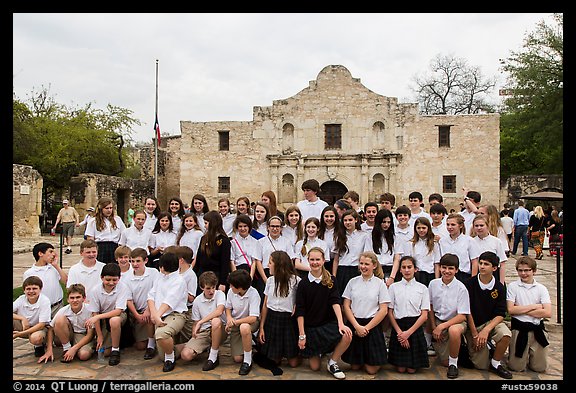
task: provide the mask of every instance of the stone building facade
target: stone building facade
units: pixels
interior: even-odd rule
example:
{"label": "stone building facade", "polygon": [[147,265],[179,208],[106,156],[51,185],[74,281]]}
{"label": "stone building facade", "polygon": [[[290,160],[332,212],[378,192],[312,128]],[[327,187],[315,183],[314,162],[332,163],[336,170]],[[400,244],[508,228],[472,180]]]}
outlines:
{"label": "stone building facade", "polygon": [[304,198],[300,186],[305,179],[316,178],[320,183],[323,191],[320,196],[330,203],[350,189],[360,193],[361,204],[374,200],[385,191],[396,195],[396,205],[408,204],[408,194],[413,191],[421,191],[427,203],[427,195],[437,191],[444,196],[447,208],[458,208],[464,186],[481,192],[484,202],[500,206],[499,137],[499,114],[451,115],[421,116],[416,103],[399,103],[397,98],[383,96],[368,89],[342,65],[329,65],[324,68],[308,86],[292,97],[273,101],[272,106],[254,106],[252,121],[181,122],[181,137],[163,140],[162,172],[159,176],[159,188],[165,198],[178,194],[188,204],[196,192],[205,195],[212,210],[220,197],[228,197],[232,203],[245,194],[252,201],[259,200],[263,191],[272,190],[277,196],[279,205],[284,208]]}
{"label": "stone building facade", "polygon": [[13,229],[13,235],[23,237],[36,236],[40,235],[40,219],[42,212],[42,199],[43,179],[39,172],[30,166],[24,165],[13,164],[13,221],[12,225]]}

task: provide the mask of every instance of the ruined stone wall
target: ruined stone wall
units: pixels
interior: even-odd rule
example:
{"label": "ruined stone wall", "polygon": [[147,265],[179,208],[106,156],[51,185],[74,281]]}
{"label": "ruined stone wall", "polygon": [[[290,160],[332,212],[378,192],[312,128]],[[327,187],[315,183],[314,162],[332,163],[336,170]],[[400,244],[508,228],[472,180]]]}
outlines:
{"label": "ruined stone wall", "polygon": [[40,217],[42,213],[42,199],[43,179],[39,172],[30,166],[24,165],[13,164],[13,236],[36,236],[40,235]]}

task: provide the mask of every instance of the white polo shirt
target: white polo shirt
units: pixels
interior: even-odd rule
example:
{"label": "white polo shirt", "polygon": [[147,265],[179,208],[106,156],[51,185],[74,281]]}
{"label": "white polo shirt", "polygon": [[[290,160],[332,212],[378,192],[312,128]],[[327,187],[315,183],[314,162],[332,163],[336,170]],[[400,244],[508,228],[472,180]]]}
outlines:
{"label": "white polo shirt", "polygon": [[[346,239],[347,248],[348,248],[346,252],[340,255],[338,263],[338,266],[358,266],[359,258],[360,254],[364,251],[368,235],[366,232],[355,229],[351,234],[346,232],[347,241]],[[338,252],[335,248],[333,251],[337,253]]]}
{"label": "white polo shirt", "polygon": [[389,292],[385,281],[373,275],[369,279],[365,279],[361,274],[349,280],[341,297],[343,297],[351,300],[351,308],[353,315],[357,318],[373,318],[379,310],[381,304],[390,302]]}
{"label": "white polo shirt", "polygon": [[142,248],[148,251],[148,246],[149,242],[152,232],[152,230],[145,227],[144,226],[142,230],[138,230],[134,224],[121,233],[122,234],[120,238],[119,245],[128,246],[132,251],[136,248]]}
{"label": "white polo shirt", "polygon": [[402,277],[401,281],[391,284],[389,288],[389,293],[390,299],[389,308],[393,309],[395,319],[401,319],[407,317],[416,317],[420,316],[422,310],[430,310],[430,297],[428,288],[423,284],[419,282],[414,278],[409,281]]}
{"label": "white polo shirt", "polygon": [[28,300],[25,294],[19,296],[13,303],[13,313],[23,316],[28,320],[31,327],[41,322],[48,324],[51,322],[51,303],[47,296],[41,293],[36,303],[32,304]]}
{"label": "white polo shirt", "polygon": [[254,287],[250,287],[243,296],[234,293],[232,289],[229,289],[227,294],[225,306],[226,309],[231,309],[231,314],[232,318],[237,319],[243,318],[249,316],[253,316],[260,317],[260,305],[261,299],[259,293]]}
{"label": "white polo shirt", "polygon": [[171,307],[163,313],[162,317],[166,316],[174,311],[183,313],[187,311],[187,287],[186,283],[178,271],[167,274],[163,274],[155,281],[153,286],[148,295],[148,300],[153,300],[156,308],[157,309],[164,303]]}
{"label": "white polo shirt", "polygon": [[275,277],[271,276],[267,281],[264,291],[264,294],[268,296],[267,301],[267,308],[274,311],[281,312],[285,312],[292,313],[294,309],[296,298],[296,292],[298,285],[301,280],[300,276],[294,276],[290,278],[288,296],[284,297],[277,296],[275,293]]}
{"label": "white polo shirt", "polygon": [[471,260],[478,258],[480,254],[477,245],[469,235],[461,234],[454,239],[450,236],[441,238],[439,242],[440,250],[442,256],[448,253],[457,255],[459,260],[459,270],[465,273],[471,274]]}
{"label": "white polo shirt", "polygon": [[129,297],[129,292],[127,287],[121,282],[119,282],[110,292],[106,292],[102,284],[101,284],[90,289],[90,302],[88,303],[88,307],[91,312],[102,314],[117,309],[125,310],[127,301]]}
{"label": "white polo shirt", "polygon": [[54,328],[56,319],[61,316],[65,316],[71,324],[74,333],[86,334],[87,330],[85,324],[86,322],[92,315],[91,311],[88,308],[86,303],[82,303],[81,308],[77,314],[72,310],[70,304],[67,305],[58,310],[58,311],[50,323],[50,325]]}
{"label": "white polo shirt", "polygon": [[87,296],[87,300],[89,301],[88,294],[90,293],[90,289],[98,285],[102,285],[101,274],[102,269],[105,265],[105,263],[98,261],[96,261],[95,265],[91,267],[85,266],[82,259],[76,264],[71,266],[68,272],[68,279],[66,285],[67,289],[71,284],[80,284],[84,285],[86,292]]}
{"label": "white polo shirt", "polygon": [[147,302],[148,294],[154,283],[162,274],[157,269],[144,266],[144,271],[142,275],[136,275],[133,270],[123,278],[123,283],[128,288],[129,294],[129,300],[132,300],[137,311],[141,312],[148,307]]}
{"label": "white polo shirt", "polygon": [[[219,290],[216,290],[213,297],[209,299],[205,297],[203,292],[198,295],[194,300],[192,307],[192,314],[191,319],[194,321],[199,321],[206,316],[213,312],[217,307],[221,305],[225,306],[226,298],[225,293]],[[211,322],[207,321],[201,325],[200,331],[205,330],[211,327]],[[223,308],[223,313],[219,316],[223,324],[227,323],[226,322],[226,315]]]}
{"label": "white polo shirt", "polygon": [[294,249],[287,238],[279,236],[276,240],[269,236],[266,236],[262,238],[257,240],[259,247],[257,248],[255,257],[262,262],[263,268],[268,268],[270,254],[276,250],[286,251],[292,260],[294,257]]}
{"label": "white polo shirt", "polygon": [[330,260],[330,250],[328,247],[327,242],[318,238],[311,240],[309,238],[305,245],[306,251],[303,255],[302,248],[304,244],[304,240],[298,241],[295,246],[295,257],[300,259],[300,262],[304,265],[309,267],[309,263],[307,259],[307,255],[308,251],[314,247],[321,248],[324,252],[325,260]]}
{"label": "white polo shirt", "polygon": [[449,284],[444,284],[441,277],[434,279],[429,283],[428,288],[430,296],[430,301],[433,308],[435,316],[442,321],[447,321],[458,314],[470,314],[470,303],[468,291],[464,284],[454,277]]}
{"label": "white polo shirt", "polygon": [[63,291],[60,285],[60,279],[61,277],[57,269],[53,266],[49,264],[42,266],[38,266],[35,264],[23,273],[23,280],[31,276],[38,276],[42,281],[43,285],[41,293],[49,298],[51,304],[57,303],[63,299]]}
{"label": "white polo shirt", "polygon": [[314,216],[320,220],[321,218],[321,214],[323,210],[329,204],[318,197],[315,202],[311,202],[305,199],[298,202],[297,205],[301,213],[302,217],[302,222],[304,222],[310,217]]}

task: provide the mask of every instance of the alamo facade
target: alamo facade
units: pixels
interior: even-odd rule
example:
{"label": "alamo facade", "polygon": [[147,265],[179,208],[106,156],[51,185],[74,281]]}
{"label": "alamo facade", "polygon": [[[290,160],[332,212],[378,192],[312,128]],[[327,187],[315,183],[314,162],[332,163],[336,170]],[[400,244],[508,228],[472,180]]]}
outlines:
{"label": "alamo facade", "polygon": [[304,198],[300,186],[305,179],[315,178],[321,183],[320,197],[330,203],[350,189],[359,192],[361,204],[377,199],[380,194],[391,191],[396,197],[396,206],[407,204],[409,192],[420,191],[426,199],[433,192],[442,193],[447,208],[458,208],[464,186],[482,193],[482,202],[500,206],[499,114],[447,115],[419,115],[417,103],[398,103],[397,98],[380,95],[367,88],[342,65],[329,65],[320,71],[316,79],[294,96],[273,101],[272,106],[254,106],[252,121],[201,122],[181,121],[181,136],[163,138],[159,162],[158,195],[161,205],[165,206],[171,196],[179,196],[190,205],[193,194],[199,193],[205,196],[211,209],[216,209],[218,198],[227,197],[233,204],[239,196],[248,196],[251,201],[257,201],[265,190],[274,190],[280,207],[284,208]]}

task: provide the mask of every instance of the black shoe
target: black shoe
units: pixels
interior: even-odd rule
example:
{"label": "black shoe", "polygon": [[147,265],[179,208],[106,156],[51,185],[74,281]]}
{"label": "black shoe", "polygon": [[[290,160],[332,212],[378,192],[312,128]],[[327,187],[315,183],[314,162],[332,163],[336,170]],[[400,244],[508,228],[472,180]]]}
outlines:
{"label": "black shoe", "polygon": [[336,364],[328,365],[327,364],[327,369],[329,373],[337,379],[345,379],[345,374],[339,368],[338,364],[334,363]]}
{"label": "black shoe", "polygon": [[34,347],[34,353],[35,357],[42,357],[45,353],[45,347],[43,344],[42,346],[36,347]]}
{"label": "black shoe", "polygon": [[447,374],[447,378],[452,379],[454,379],[458,377],[459,372],[457,367],[453,365],[450,365],[448,368]]}
{"label": "black shoe", "polygon": [[175,366],[175,364],[173,361],[167,360],[164,362],[163,371],[164,372],[169,372],[173,370]]}
{"label": "black shoe", "polygon": [[114,366],[120,363],[120,351],[118,350],[113,350],[110,355],[108,364],[111,366]]}
{"label": "black shoe", "polygon": [[219,359],[218,357],[214,363],[212,360],[207,360],[205,364],[203,365],[202,370],[203,371],[209,371],[215,369],[219,364]]}
{"label": "black shoe", "polygon": [[246,375],[251,371],[252,365],[245,362],[243,362],[239,370],[239,375]]}
{"label": "black shoe", "polygon": [[145,352],[144,357],[145,360],[149,360],[153,358],[154,358],[157,353],[157,349],[148,347]]}
{"label": "black shoe", "polygon": [[507,379],[512,379],[513,377],[512,373],[501,365],[500,365],[496,368],[494,368],[491,364],[490,367],[490,371],[495,373],[502,378]]}
{"label": "black shoe", "polygon": [[66,248],[65,253],[68,254],[72,253],[72,250],[71,249],[67,249]]}

